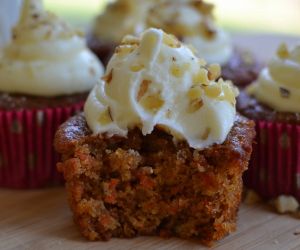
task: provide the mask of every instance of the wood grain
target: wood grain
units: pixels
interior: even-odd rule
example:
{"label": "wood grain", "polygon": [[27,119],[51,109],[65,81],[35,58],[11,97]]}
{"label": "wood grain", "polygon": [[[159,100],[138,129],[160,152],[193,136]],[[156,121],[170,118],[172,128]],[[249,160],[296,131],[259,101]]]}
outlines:
{"label": "wood grain", "polygon": [[[162,239],[155,237],[140,237],[133,239],[113,239],[108,242],[87,242],[81,237],[72,221],[72,216],[67,205],[64,189],[61,188],[36,191],[20,191],[0,190],[0,249],[28,249],[33,250],[56,249],[72,249],[76,250],[95,249],[99,250],[104,249],[159,249],[163,250],[168,249],[208,249],[195,242],[187,241],[176,239]],[[218,243],[212,249],[232,250],[241,249],[261,249],[265,250],[270,249],[300,249],[300,235],[293,234],[300,230],[300,221],[290,215],[279,215],[274,213],[267,205],[259,204],[255,206],[242,205],[239,214],[238,230],[233,234]]]}

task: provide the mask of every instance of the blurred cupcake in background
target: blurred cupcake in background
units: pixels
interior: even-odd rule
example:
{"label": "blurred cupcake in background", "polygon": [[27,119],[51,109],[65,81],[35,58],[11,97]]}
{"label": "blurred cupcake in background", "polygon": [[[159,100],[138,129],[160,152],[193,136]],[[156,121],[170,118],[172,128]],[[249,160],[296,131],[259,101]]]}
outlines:
{"label": "blurred cupcake in background", "polygon": [[200,0],[162,0],[156,2],[156,4],[152,6],[147,17],[147,27],[161,28],[166,32],[171,33],[176,36],[185,43],[193,46],[196,50],[199,56],[203,57],[208,63],[217,63],[222,65],[222,76],[223,78],[232,80],[238,87],[243,87],[255,80],[259,71],[259,65],[251,54],[240,51],[232,46],[233,45],[229,35],[222,29],[215,24],[213,14],[213,5]]}
{"label": "blurred cupcake in background", "polygon": [[[21,4],[21,0],[13,0],[15,1],[7,0],[1,0],[0,5],[0,48],[4,46],[10,40],[11,32],[12,27],[15,25],[18,20]],[[9,15],[6,14],[9,13]]]}
{"label": "blurred cupcake in background", "polygon": [[88,34],[87,42],[90,49],[100,58],[102,62],[106,65],[113,53],[116,46],[118,46],[124,36],[128,34],[135,35],[141,33],[145,28],[145,21],[147,12],[150,7],[155,1],[147,0],[116,0],[115,2],[109,3],[103,13],[98,16],[95,20],[89,35]]}
{"label": "blurred cupcake in background", "polygon": [[278,49],[277,54],[261,72],[258,79],[244,91],[241,92],[238,98],[237,110],[245,116],[256,121],[257,136],[252,158],[249,169],[246,174],[245,178],[245,182],[248,187],[256,191],[265,198],[274,198],[280,195],[292,195],[300,201],[300,44],[294,48],[289,50],[286,45],[282,44]]}
{"label": "blurred cupcake in background", "polygon": [[44,10],[42,0],[24,0],[19,21],[13,30],[11,42],[5,46],[1,52],[0,69],[0,186],[14,188],[33,188],[51,185],[60,179],[55,170],[55,165],[57,157],[52,148],[54,132],[60,124],[75,113],[81,110],[89,91],[96,83],[103,73],[103,67],[96,57],[86,48],[84,38],[55,15]]}

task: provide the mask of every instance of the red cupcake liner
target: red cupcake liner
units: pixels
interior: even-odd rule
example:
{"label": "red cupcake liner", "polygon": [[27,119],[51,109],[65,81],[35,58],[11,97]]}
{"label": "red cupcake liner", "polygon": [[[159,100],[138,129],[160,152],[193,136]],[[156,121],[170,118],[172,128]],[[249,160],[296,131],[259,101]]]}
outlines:
{"label": "red cupcake liner", "polygon": [[81,111],[83,107],[83,102],[65,107],[48,108],[37,110],[7,111],[0,111],[0,187],[13,188],[39,188],[61,184],[63,179],[56,170],[56,163],[59,158],[58,154],[54,152],[53,143],[54,136],[58,127],[71,116]]}
{"label": "red cupcake liner", "polygon": [[247,187],[252,189],[265,198],[269,199],[277,197],[280,195],[292,195],[300,201],[300,125],[273,122],[259,121],[256,124],[256,133],[257,131],[256,143],[253,148],[253,154],[250,162],[249,167],[244,176],[244,182]]}

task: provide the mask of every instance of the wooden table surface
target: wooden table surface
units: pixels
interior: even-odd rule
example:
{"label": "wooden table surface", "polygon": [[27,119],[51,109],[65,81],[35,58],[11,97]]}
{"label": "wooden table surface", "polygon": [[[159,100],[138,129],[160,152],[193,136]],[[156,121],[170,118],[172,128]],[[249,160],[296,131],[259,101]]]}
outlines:
{"label": "wooden table surface", "polygon": [[[0,249],[28,249],[32,250],[57,249],[69,249],[76,250],[95,249],[99,250],[106,249],[209,249],[194,242],[186,241],[173,238],[171,239],[162,239],[155,237],[140,237],[133,239],[113,239],[108,242],[88,242],[83,239],[73,223],[71,214],[66,201],[65,192],[63,188],[34,191],[24,191],[0,190]],[[289,215],[279,215],[273,212],[271,208],[263,204],[251,205],[253,206],[242,204],[239,214],[238,230],[215,245],[212,249],[232,250],[241,249],[258,249],[262,250],[273,249],[281,250],[286,249],[300,250],[300,220]]]}

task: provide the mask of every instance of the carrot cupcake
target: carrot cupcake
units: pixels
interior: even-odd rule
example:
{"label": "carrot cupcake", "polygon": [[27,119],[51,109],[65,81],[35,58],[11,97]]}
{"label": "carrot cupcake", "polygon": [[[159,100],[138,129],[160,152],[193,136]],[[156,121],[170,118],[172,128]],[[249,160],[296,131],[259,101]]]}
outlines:
{"label": "carrot cupcake", "polygon": [[250,168],[245,177],[246,184],[249,188],[253,189],[266,198],[274,198],[280,195],[292,195],[300,201],[300,83],[300,45],[290,50],[285,45],[281,45],[278,50],[277,54],[261,72],[258,79],[244,91],[239,95],[237,108],[240,113],[256,121],[257,136]]}
{"label": "carrot cupcake", "polygon": [[202,57],[209,63],[219,63],[222,67],[222,74],[223,78],[232,80],[234,84],[240,87],[243,87],[255,80],[258,74],[260,68],[258,63],[252,55],[241,50],[234,48],[231,40],[228,34],[214,23],[213,13],[212,13],[214,6],[201,0],[162,0],[152,6],[147,17],[147,27],[153,27],[160,28],[167,32],[175,35],[182,41],[193,46],[201,57]]}
{"label": "carrot cupcake", "polygon": [[24,0],[20,19],[12,33],[12,41],[1,51],[0,70],[0,186],[14,188],[29,188],[47,186],[56,182],[60,179],[55,170],[55,163],[58,159],[52,148],[54,133],[58,126],[69,117],[82,109],[83,103],[89,92],[103,72],[103,68],[95,56],[86,48],[84,39],[76,32],[52,13],[44,11],[42,1],[36,0]]}
{"label": "carrot cupcake", "polygon": [[56,134],[55,143],[56,150],[63,155],[63,161],[58,164],[58,170],[64,174],[70,204],[76,223],[85,237],[91,240],[107,240],[113,237],[134,237],[140,235],[159,235],[165,237],[175,236],[187,239],[197,239],[204,243],[209,244],[222,238],[236,228],[237,211],[240,203],[242,187],[242,174],[247,168],[252,148],[252,140],[254,136],[254,123],[236,114],[235,107],[236,90],[229,81],[218,80],[220,69],[218,65],[207,66],[187,47],[179,42],[176,38],[157,29],[147,29],[140,38],[129,36],[125,37],[110,61],[103,79],[91,92],[84,107],[84,114],[77,115],[62,125]]}
{"label": "carrot cupcake", "polygon": [[147,11],[152,3],[153,4],[151,0],[116,0],[115,2],[109,3],[103,13],[98,16],[94,22],[92,29],[89,34],[87,40],[88,45],[91,50],[100,58],[102,62],[106,65],[112,55],[114,50],[121,41],[124,36],[128,34],[137,35],[145,29],[145,19]]}

